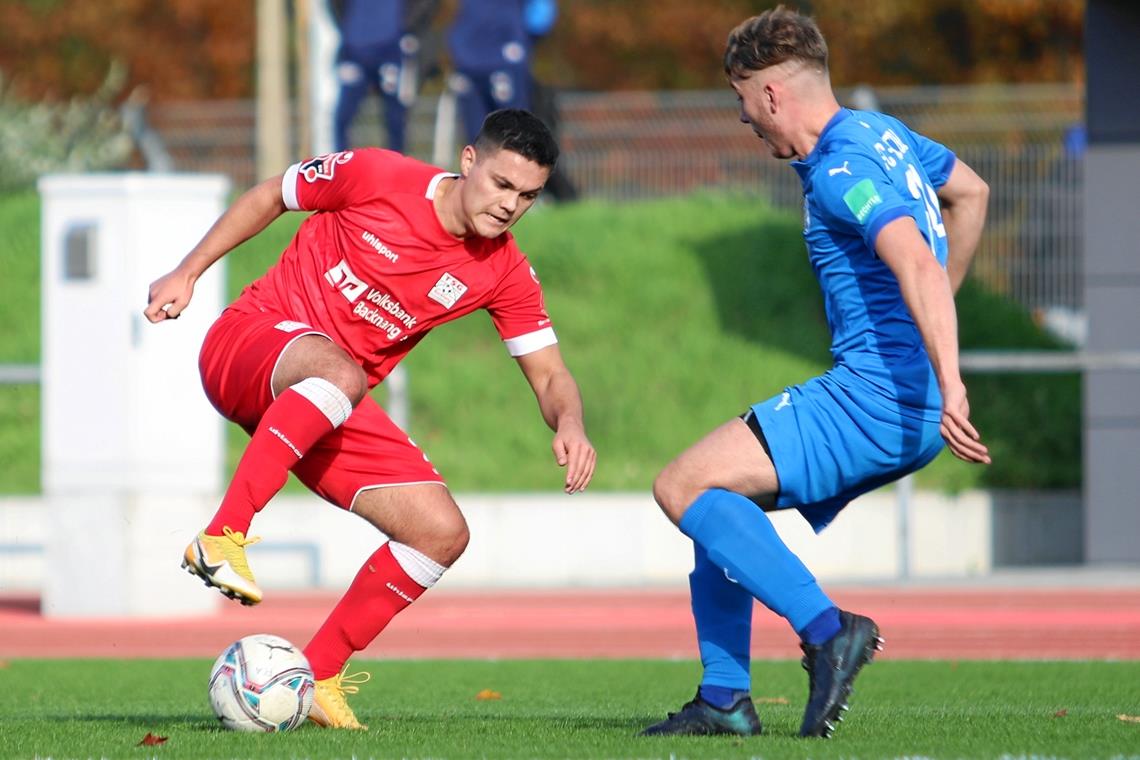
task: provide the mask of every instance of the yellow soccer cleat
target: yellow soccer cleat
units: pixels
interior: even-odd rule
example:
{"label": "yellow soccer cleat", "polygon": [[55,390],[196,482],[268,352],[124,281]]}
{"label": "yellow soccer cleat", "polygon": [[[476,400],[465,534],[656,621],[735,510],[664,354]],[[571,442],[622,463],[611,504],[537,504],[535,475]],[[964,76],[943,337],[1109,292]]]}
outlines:
{"label": "yellow soccer cleat", "polygon": [[313,702],[308,718],[320,727],[362,730],[367,730],[367,726],[360,723],[347,703],[345,695],[358,693],[360,685],[370,680],[370,673],[360,672],[347,676],[347,664],[342,672],[329,678],[316,681]]}
{"label": "yellow soccer cleat", "polygon": [[211,536],[201,532],[184,552],[182,567],[204,581],[206,585],[216,588],[228,598],[235,599],[248,606],[254,605],[262,601],[263,595],[256,583],[247,562],[244,547],[257,542],[259,538],[248,539],[241,533],[225,527],[223,536]]}

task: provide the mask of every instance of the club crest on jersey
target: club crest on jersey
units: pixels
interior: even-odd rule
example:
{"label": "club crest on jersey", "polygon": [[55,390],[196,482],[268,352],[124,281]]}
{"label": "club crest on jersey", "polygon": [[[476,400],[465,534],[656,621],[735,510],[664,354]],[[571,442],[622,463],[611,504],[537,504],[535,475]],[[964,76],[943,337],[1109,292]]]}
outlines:
{"label": "club crest on jersey", "polygon": [[353,151],[344,151],[335,153],[323,154],[300,164],[299,173],[308,183],[313,183],[319,180],[333,180],[336,165],[347,163],[354,156]]}
{"label": "club crest on jersey", "polygon": [[445,272],[427,294],[430,298],[450,309],[469,288],[452,275]]}

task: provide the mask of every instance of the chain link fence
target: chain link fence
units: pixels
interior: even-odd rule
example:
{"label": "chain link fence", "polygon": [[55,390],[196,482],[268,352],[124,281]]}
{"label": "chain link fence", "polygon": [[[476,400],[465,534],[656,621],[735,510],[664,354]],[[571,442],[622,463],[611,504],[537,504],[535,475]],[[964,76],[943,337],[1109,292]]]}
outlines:
{"label": "chain link fence", "polygon": [[[1083,307],[1080,258],[1083,180],[1081,155],[1065,138],[1083,122],[1084,90],[1076,85],[989,85],[841,90],[837,94],[844,105],[877,108],[902,119],[913,128],[947,144],[989,182],[991,189],[989,220],[972,274],[984,284],[1033,310],[1060,309],[1076,312]],[[771,158],[748,129],[739,123],[735,97],[728,89],[711,91],[564,93],[557,98],[561,122],[556,126],[564,155],[560,165],[583,198],[622,202],[715,189],[754,193],[775,205],[800,212],[801,192],[798,177],[784,163]],[[179,170],[221,172],[229,175],[238,189],[255,183],[254,104],[250,100],[163,104],[152,109],[151,121]],[[421,96],[410,113],[409,152],[428,161],[432,157],[437,98]],[[383,144],[377,100],[372,97],[357,116],[353,133],[357,144]],[[289,134],[298,135],[299,119],[295,118]]]}

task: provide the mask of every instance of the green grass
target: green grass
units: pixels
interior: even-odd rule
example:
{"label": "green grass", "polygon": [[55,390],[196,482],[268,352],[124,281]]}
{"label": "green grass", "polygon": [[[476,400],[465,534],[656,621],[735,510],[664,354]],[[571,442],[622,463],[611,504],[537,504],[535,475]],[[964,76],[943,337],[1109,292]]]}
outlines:
{"label": "green grass", "polygon": [[[1140,714],[1140,662],[881,662],[861,674],[850,714],[831,741],[796,738],[807,683],[797,661],[765,661],[754,664],[755,693],[766,734],[755,738],[700,737],[645,739],[633,735],[690,697],[699,672],[696,663],[652,661],[381,661],[361,663],[374,677],[351,702],[371,730],[366,733],[323,731],[310,726],[282,735],[254,735],[225,732],[214,721],[206,700],[207,660],[13,660],[0,673],[0,757],[213,758],[399,758],[728,758],[908,758],[1087,758],[1140,757],[1140,726],[1115,717]],[[136,747],[148,732],[168,739],[161,746]],[[501,700],[479,701],[474,696],[485,688],[502,693]]]}
{"label": "green grass", "polygon": [[[618,205],[595,202],[536,208],[515,230],[542,279],[564,357],[582,387],[590,436],[600,455],[593,490],[646,490],[663,465],[705,432],[759,400],[826,369],[828,337],[818,287],[809,268],[795,215],[773,211],[753,197],[700,194],[691,197]],[[525,380],[503,348],[485,313],[438,328],[406,360],[412,395],[411,434],[457,491],[557,491],[563,475],[552,463],[549,435]],[[967,378],[974,417],[995,457],[989,468],[970,467],[945,454],[919,475],[919,487],[956,491],[967,488],[1073,488],[1080,484],[1080,381],[1078,376],[983,376]],[[0,333],[0,362],[36,362],[39,354],[38,203],[33,193],[0,197],[0,224],[14,232],[0,243],[0,313],[7,329]],[[33,389],[0,386],[0,493],[35,492],[39,488],[38,398]],[[1017,306],[975,287],[967,287],[958,298],[963,348],[1057,348]],[[302,217],[291,213],[226,258],[230,297],[266,270],[286,244]],[[244,444],[244,434],[231,428],[230,467]]]}

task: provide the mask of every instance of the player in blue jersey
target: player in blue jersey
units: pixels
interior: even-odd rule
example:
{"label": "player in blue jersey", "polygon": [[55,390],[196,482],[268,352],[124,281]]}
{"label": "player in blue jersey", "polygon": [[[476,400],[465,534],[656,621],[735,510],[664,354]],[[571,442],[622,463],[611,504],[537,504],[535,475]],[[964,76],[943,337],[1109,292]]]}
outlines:
{"label": "player in blue jersey", "polygon": [[461,0],[456,16],[449,30],[448,40],[455,71],[450,85],[456,93],[462,120],[469,140],[477,135],[487,114],[501,108],[531,109],[531,60],[534,43],[551,30],[557,16],[556,0]]}
{"label": "player in blue jersey", "polygon": [[[970,421],[966,390],[960,377],[954,293],[965,275],[983,228],[988,192],[986,184],[953,153],[886,115],[840,108],[830,86],[826,43],[813,20],[779,6],[740,23],[730,34],[723,64],[740,104],[741,117],[777,158],[791,160],[804,188],[804,236],[812,266],[821,285],[832,341],[833,367],[823,375],[788,388],[712,431],[668,465],[654,482],[654,496],[666,515],[695,543],[695,566],[689,582],[704,675],[695,699],[643,734],[759,734],[762,728],[749,695],[751,620],[754,598],[787,620],[801,638],[810,691],[799,734],[828,737],[842,718],[855,676],[883,643],[872,619],[838,609],[775,531],[764,510],[796,507],[818,532],[854,497],[923,467],[945,446],[966,462],[989,463],[989,453]],[[756,298],[764,298],[763,284],[757,283]]]}
{"label": "player in blue jersey", "polygon": [[437,0],[330,0],[329,8],[337,24],[341,39],[337,55],[338,100],[334,117],[334,150],[341,151],[354,147],[349,135],[352,121],[368,93],[374,90],[380,94],[388,149],[405,153],[407,113],[417,96],[419,57],[423,34],[440,4]]}

